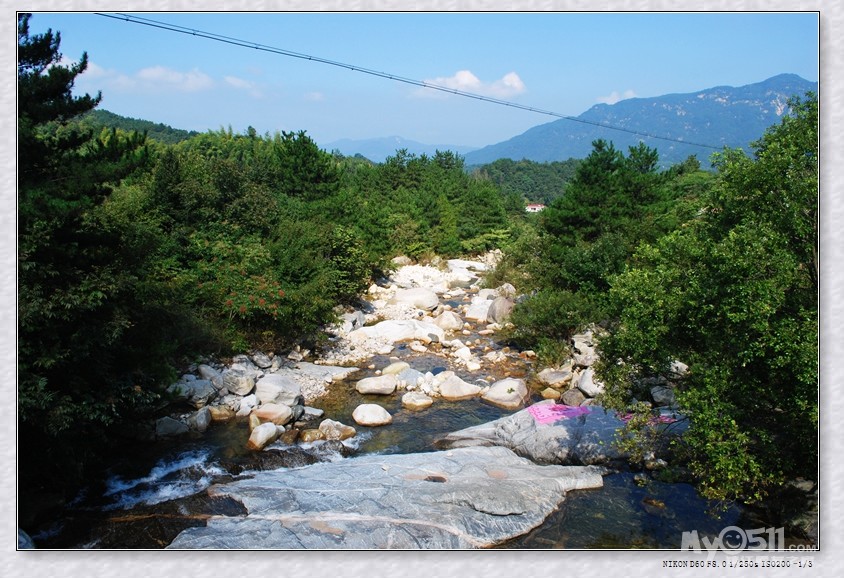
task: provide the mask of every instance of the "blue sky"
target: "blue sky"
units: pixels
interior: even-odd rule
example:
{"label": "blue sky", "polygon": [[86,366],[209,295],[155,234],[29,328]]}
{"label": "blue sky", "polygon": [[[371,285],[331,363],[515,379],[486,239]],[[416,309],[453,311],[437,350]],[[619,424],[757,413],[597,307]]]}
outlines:
{"label": "blue sky", "polygon": [[[484,95],[575,117],[595,104],[627,98],[690,92],[721,85],[736,86],[758,82],[780,73],[795,73],[810,81],[818,81],[818,19],[815,13],[446,13],[173,13],[138,13],[142,17]],[[553,117],[433,91],[316,62],[231,45],[87,13],[35,13],[30,32],[61,31],[64,59],[75,61],[87,50],[91,69],[77,81],[76,92],[103,92],[102,108],[119,114],[201,131],[231,126],[238,133],[252,125],[260,133],[303,129],[320,145],[344,138],[361,139],[396,135],[430,144],[481,146],[506,140],[534,126],[553,121]]]}

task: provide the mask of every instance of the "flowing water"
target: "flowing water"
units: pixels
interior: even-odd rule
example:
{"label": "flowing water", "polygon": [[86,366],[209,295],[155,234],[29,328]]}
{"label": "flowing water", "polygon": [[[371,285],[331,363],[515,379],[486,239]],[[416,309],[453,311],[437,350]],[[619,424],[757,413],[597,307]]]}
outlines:
{"label": "flowing water", "polygon": [[[400,344],[391,357],[375,356],[350,380],[331,384],[329,394],[309,404],[325,411],[325,417],[353,425],[352,412],[360,403],[379,403],[393,415],[392,425],[375,428],[356,426],[357,435],[341,444],[319,442],[291,447],[277,442],[261,453],[246,450],[249,429],[245,419],[213,424],[203,435],[193,434],[169,441],[129,447],[107,467],[101,481],[87,489],[67,508],[64,515],[32,536],[40,548],[163,548],[184,528],[202,524],[209,514],[238,514],[240,504],[210,500],[203,491],[214,483],[224,483],[243,470],[301,466],[321,460],[342,460],[351,454],[433,452],[436,439],[443,434],[490,421],[511,413],[475,399],[457,402],[439,400],[422,412],[402,408],[399,394],[381,396],[361,395],[353,388],[358,379],[375,374],[371,367],[381,368],[400,358],[422,373],[454,370],[464,381],[475,382],[485,377],[486,383],[509,376],[526,378],[531,384],[534,370],[530,359],[504,348],[493,339],[473,333],[463,336],[479,354],[495,349],[507,354],[507,359],[473,374],[450,364],[448,358],[435,351],[419,354]],[[630,471],[606,475],[603,489],[570,492],[561,508],[530,533],[504,544],[502,548],[679,548],[682,532],[695,529],[702,535],[716,536],[721,529],[735,523],[741,512],[733,507],[717,518],[709,514],[711,506],[686,484],[668,484],[651,480],[641,486]],[[529,403],[541,400],[536,388]]]}

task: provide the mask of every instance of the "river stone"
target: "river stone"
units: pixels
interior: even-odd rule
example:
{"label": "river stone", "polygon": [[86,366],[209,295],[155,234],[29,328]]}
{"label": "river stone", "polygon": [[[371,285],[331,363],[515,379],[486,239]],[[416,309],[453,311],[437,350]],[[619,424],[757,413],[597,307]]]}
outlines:
{"label": "river stone", "polygon": [[417,391],[412,391],[403,395],[401,400],[402,406],[408,409],[416,411],[426,409],[433,404],[433,399],[421,392]]}
{"label": "river stone", "polygon": [[370,377],[359,380],[354,388],[361,394],[390,395],[396,391],[398,379],[393,373],[385,375]]}
{"label": "river stone", "polygon": [[240,399],[240,403],[237,411],[236,416],[240,417],[247,416],[258,404],[258,400],[256,394],[251,394]]}
{"label": "river stone", "polygon": [[505,283],[500,286],[496,288],[496,293],[502,297],[506,297],[511,299],[515,298],[517,293],[515,287],[509,283]]}
{"label": "river stone", "polygon": [[397,375],[411,367],[407,362],[398,361],[389,365],[382,370],[382,375],[391,375],[389,374]]}
{"label": "river stone", "polygon": [[306,429],[301,431],[299,437],[299,441],[303,443],[308,443],[323,440],[325,439],[325,435],[321,430],[317,429]]}
{"label": "river stone", "polygon": [[433,311],[439,304],[439,299],[436,292],[428,288],[420,287],[405,289],[399,289],[391,299],[389,303],[398,304],[406,304],[427,311]]}
{"label": "river stone", "polygon": [[566,384],[570,382],[572,378],[572,373],[570,365],[559,369],[545,368],[536,375],[539,381],[544,384],[554,388],[561,388]]}
{"label": "river stone", "polygon": [[303,417],[306,419],[313,419],[322,417],[324,414],[324,410],[322,409],[312,407],[308,406],[304,406],[304,412]]}
{"label": "river stone", "polygon": [[449,401],[459,401],[473,398],[478,396],[482,389],[479,386],[465,382],[451,371],[445,371],[436,376],[434,382],[438,387],[440,395],[445,399]]}
{"label": "river stone", "polygon": [[462,269],[472,270],[480,272],[484,272],[488,270],[489,266],[482,262],[459,259],[449,259],[447,262],[447,266],[451,271]]}
{"label": "river stone", "polygon": [[189,426],[181,421],[166,416],[156,420],[155,431],[156,437],[160,438],[167,437],[171,437],[183,434],[189,432]]}
{"label": "river stone", "polygon": [[254,364],[259,368],[263,369],[267,369],[271,367],[273,362],[271,358],[266,354],[262,352],[256,352],[251,355],[251,359]]}
{"label": "river stone", "polygon": [[604,392],[604,388],[603,384],[594,380],[594,370],[589,366],[582,374],[577,383],[577,388],[589,397],[595,397]]}
{"label": "river stone", "polygon": [[274,423],[268,422],[260,425],[253,429],[250,435],[247,445],[248,449],[253,450],[260,450],[277,439],[279,435],[279,429]]}
{"label": "river stone", "polygon": [[481,398],[487,402],[503,409],[514,410],[522,406],[528,397],[528,390],[524,380],[515,378],[506,378],[492,384],[487,391],[482,394]]}
{"label": "river stone", "polygon": [[212,405],[207,407],[211,415],[212,421],[226,421],[231,419],[235,417],[236,413],[230,408],[226,406]]}
{"label": "river stone", "polygon": [[666,386],[659,385],[651,387],[650,392],[656,406],[662,406],[673,407],[676,405],[676,401],[673,388]]}
{"label": "river stone", "polygon": [[209,516],[206,524],[183,530],[168,547],[175,549],[447,549],[490,548],[526,533],[540,524],[561,505],[570,490],[602,487],[599,469],[588,467],[538,466],[505,448],[477,447],[441,452],[363,456],[291,469],[262,471],[228,484],[214,486],[207,491],[216,498],[232,498],[243,505],[247,513]]}
{"label": "river stone", "polygon": [[487,313],[487,320],[497,323],[502,323],[509,317],[515,303],[510,299],[505,297],[496,297],[492,302]]}
{"label": "river stone", "polygon": [[435,325],[436,325],[445,331],[456,331],[462,329],[464,323],[461,317],[453,311],[445,311],[433,320]]}
{"label": "river stone", "polygon": [[351,416],[357,424],[365,426],[380,426],[392,423],[392,416],[382,406],[375,404],[361,404],[355,408]]}
{"label": "river stone", "polygon": [[423,378],[423,374],[417,370],[409,367],[396,376],[400,382],[404,383],[406,387],[407,385],[412,387],[418,385],[420,378]]}
{"label": "river stone", "polygon": [[212,420],[211,413],[208,407],[203,407],[193,414],[188,420],[189,426],[199,432],[205,432],[209,426]]}
{"label": "river stone", "polygon": [[543,399],[549,399],[556,400],[560,399],[561,393],[559,390],[551,388],[552,387],[547,387],[539,393]]}
{"label": "river stone", "polygon": [[322,421],[319,426],[319,430],[327,440],[342,440],[350,438],[356,435],[356,430],[352,427],[341,423],[341,422],[329,419],[327,419]]}
{"label": "river stone", "polygon": [[199,365],[197,370],[201,378],[211,381],[217,390],[224,388],[223,378],[222,374],[214,368],[206,364]]}
{"label": "river stone", "polygon": [[258,400],[262,404],[268,404],[272,403],[283,404],[290,406],[295,405],[302,392],[301,385],[288,376],[276,373],[267,375],[261,378],[257,383],[255,387],[255,394]]}
{"label": "river stone", "polygon": [[243,396],[250,394],[255,386],[255,374],[245,372],[234,368],[230,368],[223,371],[223,383],[225,388],[231,393]]}
{"label": "river stone", "polygon": [[293,417],[293,410],[288,406],[283,404],[269,403],[262,405],[253,411],[253,414],[257,416],[262,422],[270,422],[276,425],[282,426],[288,423]]}
{"label": "river stone", "polygon": [[197,409],[202,408],[218,396],[218,390],[214,386],[210,380],[200,379],[195,379],[191,381],[179,381],[170,386],[167,391],[175,396],[180,400],[185,401]]}
{"label": "river stone", "polygon": [[[559,420],[551,424],[539,424],[527,408],[497,420],[451,433],[437,440],[436,447],[443,449],[476,446],[501,446],[509,448],[517,453],[538,463],[553,464],[602,464],[622,459],[627,456],[619,451],[615,443],[616,432],[625,424],[611,411],[595,406],[590,413],[573,418]],[[538,402],[553,404],[553,400]]]}
{"label": "river stone", "polygon": [[433,323],[414,320],[385,320],[374,325],[361,328],[351,332],[348,339],[353,343],[362,343],[369,339],[382,339],[393,343],[405,341],[419,340],[427,344],[432,342],[432,333],[438,341],[444,341],[444,331]]}
{"label": "river stone", "polygon": [[487,323],[488,317],[488,313],[492,304],[492,300],[484,299],[482,300],[474,300],[469,306],[464,316],[464,318],[470,321],[474,321],[480,323]]}
{"label": "river stone", "polygon": [[281,443],[288,445],[294,445],[299,438],[300,430],[294,427],[288,430],[281,432],[278,439]]}
{"label": "river stone", "polygon": [[565,405],[572,406],[579,406],[584,402],[586,398],[580,390],[576,388],[572,388],[564,392],[563,393],[560,399],[560,402]]}

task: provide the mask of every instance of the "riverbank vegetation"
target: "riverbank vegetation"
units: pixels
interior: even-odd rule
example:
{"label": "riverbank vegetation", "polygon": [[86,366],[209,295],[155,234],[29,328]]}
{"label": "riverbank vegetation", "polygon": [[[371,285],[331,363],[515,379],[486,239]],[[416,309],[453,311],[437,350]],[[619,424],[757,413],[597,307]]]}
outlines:
{"label": "riverbank vegetation", "polygon": [[[514,309],[512,341],[538,350],[548,364],[563,356],[573,332],[589,323],[601,323],[611,334],[602,343],[607,404],[621,409],[642,396],[642,379],[666,374],[674,359],[689,364],[689,373],[677,383],[677,402],[692,424],[681,449],[706,496],[722,499],[756,499],[786,478],[816,476],[818,407],[817,99],[813,94],[792,100],[789,113],[758,142],[752,156],[728,149],[715,157],[715,172],[702,170],[696,158],[658,172],[658,151],[643,144],[621,152],[610,142],[596,141],[586,160],[550,164],[499,162],[470,172],[453,152],[416,156],[401,150],[381,164],[324,152],[304,131],[260,135],[250,128],[242,134],[223,129],[162,142],[137,132],[91,124],[100,96],[72,96],[73,79],[87,68],[87,56],[71,67],[60,65],[58,33],[30,34],[28,14],[18,19],[18,425],[20,481],[41,486],[77,479],[121,423],[151,414],[164,403],[163,391],[183,364],[202,354],[230,355],[254,348],[281,350],[299,343],[319,344],[320,328],[335,319],[338,305],[351,304],[399,253],[418,259],[476,254],[495,248],[504,249],[504,261],[490,279],[513,282],[527,296]],[[538,215],[525,215],[526,201],[550,204]]]}

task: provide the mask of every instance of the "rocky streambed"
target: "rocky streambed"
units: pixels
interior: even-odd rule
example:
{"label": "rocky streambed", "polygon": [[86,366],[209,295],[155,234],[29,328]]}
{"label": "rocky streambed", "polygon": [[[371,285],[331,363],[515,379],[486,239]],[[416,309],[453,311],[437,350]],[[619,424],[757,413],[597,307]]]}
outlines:
{"label": "rocky streambed", "polygon": [[[190,410],[163,417],[140,433],[172,451],[144,473],[115,475],[96,495],[81,499],[66,521],[35,536],[36,544],[48,547],[145,548],[472,548],[511,545],[522,536],[536,536],[545,524],[560,525],[559,511],[570,492],[598,488],[624,459],[612,442],[624,419],[594,404],[602,388],[592,373],[597,335],[587,332],[575,337],[572,360],[562,367],[537,369],[532,352],[511,350],[496,341],[517,295],[514,287],[481,288],[481,280],[491,261],[451,260],[432,267],[403,263],[387,280],[372,286],[358,310],[344,312],[339,325],[329,328],[329,345],[317,356],[299,348],[283,355],[256,351],[235,357],[229,364],[200,363],[170,388]],[[670,384],[657,384],[667,418],[658,427],[678,427],[670,413]],[[633,508],[646,507],[664,519],[664,501],[634,501]],[[652,456],[651,468],[664,466],[660,456]],[[545,547],[541,537],[529,547]]]}

